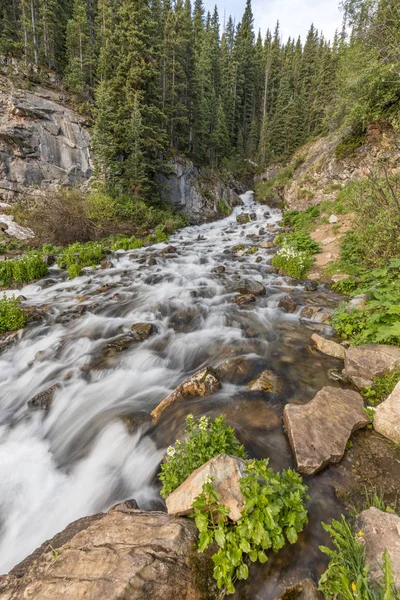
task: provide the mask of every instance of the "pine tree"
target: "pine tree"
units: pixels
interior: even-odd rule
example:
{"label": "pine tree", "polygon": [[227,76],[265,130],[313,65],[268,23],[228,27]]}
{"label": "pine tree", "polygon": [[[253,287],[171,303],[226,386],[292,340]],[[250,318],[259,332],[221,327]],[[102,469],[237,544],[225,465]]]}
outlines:
{"label": "pine tree", "polygon": [[76,92],[88,97],[92,86],[93,58],[89,24],[85,0],[74,0],[73,14],[67,26],[67,63],[65,79],[67,85],[71,91]]}

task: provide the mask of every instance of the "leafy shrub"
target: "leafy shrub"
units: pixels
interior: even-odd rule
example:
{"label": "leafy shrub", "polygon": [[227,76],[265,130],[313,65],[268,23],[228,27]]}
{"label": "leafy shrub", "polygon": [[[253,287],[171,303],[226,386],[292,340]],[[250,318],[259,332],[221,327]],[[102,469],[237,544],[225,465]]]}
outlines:
{"label": "leafy shrub", "polygon": [[0,286],[7,287],[15,283],[17,284],[28,283],[45,276],[48,272],[48,267],[44,262],[41,255],[34,252],[26,254],[19,258],[11,260],[2,261],[0,264]]}
{"label": "leafy shrub", "polygon": [[68,274],[70,279],[81,276],[83,273],[82,267],[78,264],[71,264],[68,268]]}
{"label": "leafy shrub", "polygon": [[368,386],[361,390],[361,395],[367,400],[370,405],[375,406],[382,402],[390,395],[397,384],[400,380],[400,370],[396,370],[382,377],[375,377],[373,380],[374,382],[372,386]]}
{"label": "leafy shrub", "polygon": [[340,521],[333,520],[331,525],[322,524],[325,530],[330,534],[335,550],[323,546],[319,549],[330,557],[330,562],[327,570],[321,577],[319,583],[319,589],[327,600],[394,600],[398,597],[395,586],[392,566],[388,552],[384,551],[382,569],[383,575],[381,580],[375,587],[370,584],[368,577],[368,568],[365,561],[365,547],[358,542],[343,514]]}
{"label": "leafy shrub", "polygon": [[350,295],[365,294],[370,298],[363,309],[353,309],[342,303],[334,312],[332,318],[332,324],[338,333],[347,339],[353,344],[378,343],[383,343],[395,345],[400,345],[400,259],[392,259],[386,267],[368,272],[359,277],[357,287]]}
{"label": "leafy shrub", "polygon": [[238,580],[248,579],[250,561],[265,563],[268,559],[266,552],[271,549],[276,553],[288,541],[292,544],[296,542],[307,521],[307,512],[305,505],[307,487],[302,484],[301,476],[292,470],[275,473],[268,466],[268,459],[248,461],[244,477],[240,481],[240,487],[245,500],[245,504],[240,520],[236,523],[229,521],[227,517],[229,510],[219,503],[220,499],[210,480],[204,484],[202,494],[193,502],[195,523],[199,531],[198,551],[203,552],[214,542],[220,547],[212,557],[214,564],[213,574],[219,588],[228,594],[235,593],[234,582]]}
{"label": "leafy shrub", "polygon": [[72,278],[81,274],[82,268],[99,264],[103,258],[104,252],[101,245],[93,242],[89,242],[85,244],[78,243],[72,244],[63,250],[57,261],[59,266],[67,269],[70,277]]}
{"label": "leafy shrub", "polygon": [[289,166],[282,169],[273,177],[264,182],[258,182],[255,189],[257,197],[259,201],[267,203],[276,199],[276,189],[287,185],[292,180],[293,176],[294,168]]}
{"label": "leafy shrub", "polygon": [[214,422],[203,416],[198,421],[191,414],[186,417],[187,427],[183,441],[177,440],[174,446],[168,448],[166,461],[161,464],[161,472],[158,476],[162,483],[161,495],[165,498],[184,482],[193,471],[212,458],[222,453],[245,458],[246,454],[244,449],[236,437],[234,429],[227,426],[224,415],[219,415]]}
{"label": "leafy shrub", "polygon": [[306,253],[314,254],[320,252],[320,244],[316,242],[312,239],[308,233],[295,231],[285,234],[278,234],[276,242],[279,245],[287,245],[294,249],[294,250],[308,252]]}
{"label": "leafy shrub", "polygon": [[116,250],[129,250],[141,248],[143,245],[143,241],[139,239],[135,238],[135,236],[125,237],[121,236],[114,239],[111,244],[111,249],[115,251]]}
{"label": "leafy shrub", "polygon": [[294,278],[302,279],[313,264],[313,259],[311,253],[296,250],[287,244],[285,242],[276,255],[272,258],[271,263],[274,266],[282,273]]}
{"label": "leafy shrub", "polygon": [[219,211],[220,214],[226,216],[230,214],[230,209],[228,205],[224,199],[222,199],[219,203],[218,207]]}
{"label": "leafy shrub", "polygon": [[17,330],[23,327],[26,323],[26,317],[19,305],[19,301],[15,297],[7,298],[5,294],[4,294],[2,299],[0,299],[0,333]]}
{"label": "leafy shrub", "polygon": [[300,212],[296,210],[289,210],[284,212],[283,217],[283,226],[293,226],[295,231],[309,231],[312,223],[319,217],[321,211],[319,206],[313,206],[308,208],[304,211]]}

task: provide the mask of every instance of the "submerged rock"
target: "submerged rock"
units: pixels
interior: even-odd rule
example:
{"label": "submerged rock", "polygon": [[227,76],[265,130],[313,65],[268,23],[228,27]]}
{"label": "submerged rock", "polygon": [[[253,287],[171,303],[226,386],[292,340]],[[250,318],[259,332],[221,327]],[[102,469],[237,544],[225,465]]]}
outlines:
{"label": "submerged rock", "polygon": [[194,552],[197,535],[196,525],[191,520],[173,517],[161,512],[145,512],[138,510],[135,501],[128,501],[115,507],[105,514],[101,513],[80,519],[69,525],[66,529],[44,544],[15,568],[6,576],[0,577],[0,597],[5,600],[22,600],[28,597],[32,600],[77,600],[82,597],[88,600],[142,600],[146,599],[179,600],[202,600],[213,597],[211,589],[199,590],[198,577],[199,568],[203,574],[202,581],[206,589],[212,569],[209,559]]}
{"label": "submerged rock", "polygon": [[198,371],[184,381],[168,396],[152,411],[151,415],[154,421],[158,420],[164,410],[170,405],[175,402],[183,400],[186,397],[194,397],[198,396],[203,397],[211,395],[220,389],[221,386],[215,370],[208,366]]}
{"label": "submerged rock", "polygon": [[293,313],[295,312],[297,308],[297,304],[296,303],[291,296],[287,295],[286,295],[280,299],[278,306],[288,313]]}
{"label": "submerged rock", "polygon": [[142,341],[150,337],[150,336],[154,331],[154,326],[150,323],[137,323],[131,326],[131,331],[133,332],[134,336],[137,341]]}
{"label": "submerged rock", "polygon": [[235,302],[239,305],[244,305],[256,302],[256,296],[253,294],[243,294],[245,295],[240,295],[235,298]]}
{"label": "submerged rock", "polygon": [[329,356],[340,359],[344,360],[346,351],[344,347],[337,343],[331,340],[329,340],[317,334],[313,334],[311,337],[319,351]]}
{"label": "submerged rock", "polygon": [[383,553],[387,550],[391,560],[394,576],[395,585],[400,589],[400,518],[397,514],[393,514],[381,511],[374,507],[372,507],[357,516],[355,524],[355,532],[361,531],[362,535],[358,537],[358,541],[365,546],[366,556],[366,562],[369,567],[369,572],[368,574],[370,581],[377,583],[382,579],[383,574],[381,566]]}
{"label": "submerged rock", "polygon": [[283,386],[282,382],[278,376],[270,370],[264,370],[258,378],[249,383],[248,387],[249,387],[251,391],[268,392],[278,394],[282,392]]}
{"label": "submerged rock", "polygon": [[343,374],[360,389],[366,386],[373,385],[373,377],[381,377],[395,370],[400,369],[400,347],[385,345],[379,345],[369,344],[367,345],[350,347],[346,352],[345,362]]}
{"label": "submerged rock", "polygon": [[400,444],[400,381],[395,387],[389,397],[376,408],[373,424],[375,430],[396,444]]}
{"label": "submerged rock", "polygon": [[226,382],[238,384],[243,382],[248,378],[251,371],[252,366],[248,359],[240,357],[236,357],[227,360],[216,368],[216,372],[218,377],[221,381]]}
{"label": "submerged rock", "polygon": [[225,268],[225,267],[221,265],[213,268],[212,271],[214,273],[220,274],[224,273],[226,269]]}
{"label": "submerged rock", "polygon": [[361,395],[354,391],[330,387],[325,387],[316,394],[313,400],[304,405],[286,404],[284,411],[284,422],[292,449],[295,455],[299,471],[304,474],[310,475],[315,473],[330,463],[336,463],[340,461],[345,451],[346,445],[352,433],[368,424],[369,420],[364,410],[364,404]]}
{"label": "submerged rock", "polygon": [[202,492],[203,485],[209,477],[213,479],[213,485],[220,497],[220,503],[226,506],[229,510],[229,518],[233,521],[238,521],[241,517],[241,513],[244,507],[245,499],[240,490],[240,480],[244,475],[246,467],[246,463],[243,459],[224,454],[220,454],[207,462],[193,472],[175,491],[170,494],[166,500],[168,514],[175,515],[186,515],[193,512],[192,505],[194,501]]}
{"label": "submerged rock", "polygon": [[52,403],[55,392],[60,388],[60,384],[55,384],[49,388],[39,393],[30,400],[29,400],[27,404],[30,409],[42,410],[47,412],[50,408]]}

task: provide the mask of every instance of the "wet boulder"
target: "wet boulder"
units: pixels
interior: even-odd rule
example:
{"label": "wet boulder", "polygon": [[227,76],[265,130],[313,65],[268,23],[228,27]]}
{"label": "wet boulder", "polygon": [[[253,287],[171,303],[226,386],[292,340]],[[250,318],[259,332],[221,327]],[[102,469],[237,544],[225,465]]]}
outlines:
{"label": "wet boulder", "polygon": [[215,370],[208,366],[201,369],[185,380],[152,411],[151,415],[154,421],[157,421],[166,408],[172,404],[188,397],[205,397],[213,394],[220,389],[221,385]]}
{"label": "wet boulder", "polygon": [[235,302],[239,305],[245,305],[250,304],[256,302],[256,296],[253,294],[242,294],[244,295],[240,295],[235,298]]}
{"label": "wet boulder", "polygon": [[30,409],[38,410],[42,410],[46,412],[50,409],[54,396],[57,390],[61,388],[59,384],[56,384],[39,393],[29,400],[27,404]]}
{"label": "wet boulder", "polygon": [[396,444],[400,444],[400,382],[399,382],[387,399],[378,406],[375,411],[373,424],[375,430]]}
{"label": "wet boulder", "polygon": [[245,213],[240,213],[242,214],[237,215],[236,220],[238,224],[245,224],[249,222],[250,220],[250,219],[249,215]]}
{"label": "wet boulder", "polygon": [[259,281],[247,279],[243,279],[236,283],[235,292],[242,294],[252,294],[256,296],[266,295],[266,289]]}
{"label": "wet boulder", "polygon": [[240,357],[232,358],[227,360],[216,368],[216,372],[218,377],[221,381],[226,382],[237,384],[243,383],[244,381],[248,380],[252,367],[251,363],[248,359]]}
{"label": "wet boulder", "polygon": [[160,253],[160,254],[164,256],[170,254],[175,254],[177,251],[176,247],[172,246],[173,245],[168,245],[168,246],[161,250]]}
{"label": "wet boulder", "polygon": [[152,333],[154,332],[154,328],[153,324],[149,323],[137,323],[133,325],[130,328],[133,334],[134,338],[138,341],[142,341],[149,338]]}
{"label": "wet boulder", "polygon": [[221,265],[219,266],[217,266],[212,269],[212,272],[217,274],[221,274],[225,272],[225,267]]}
{"label": "wet boulder", "polygon": [[305,306],[301,311],[300,316],[303,318],[308,319],[312,319],[320,310],[321,312],[321,307],[319,306]]}
{"label": "wet boulder", "polygon": [[350,347],[346,352],[345,362],[343,374],[360,389],[366,386],[373,385],[373,377],[381,377],[395,370],[400,369],[400,347],[385,345],[368,344],[368,345]]}
{"label": "wet boulder", "polygon": [[387,550],[391,560],[393,571],[395,584],[400,590],[400,517],[396,514],[384,512],[374,507],[372,507],[357,516],[355,524],[355,533],[362,531],[362,535],[357,538],[359,543],[364,545],[366,553],[366,562],[369,567],[368,575],[370,580],[375,583],[379,582],[382,578],[382,559],[384,551]]}
{"label": "wet boulder", "polygon": [[146,598],[169,600],[201,600],[213,597],[211,589],[199,589],[198,574],[200,568],[203,586],[211,585],[212,562],[203,555],[196,555],[193,549],[197,539],[196,525],[191,520],[173,517],[161,512],[145,512],[138,510],[135,501],[128,501],[113,508],[106,514],[102,513],[80,519],[69,525],[65,530],[46,542],[7,575],[0,577],[0,597],[5,599],[22,600],[28,597],[32,600],[75,600],[82,598],[89,600],[139,600]]}
{"label": "wet boulder", "polygon": [[271,241],[265,241],[261,243],[260,247],[264,249],[270,249],[274,247],[274,243]]}
{"label": "wet boulder", "polygon": [[213,458],[193,472],[175,491],[170,494],[166,500],[168,514],[181,516],[193,513],[192,505],[194,501],[202,492],[203,485],[209,478],[213,478],[213,485],[220,497],[220,503],[226,506],[229,510],[229,518],[233,521],[238,521],[241,517],[241,513],[244,507],[245,499],[240,490],[240,480],[244,475],[246,468],[246,464],[243,459],[224,454],[221,454]]}
{"label": "wet boulder", "polygon": [[291,446],[295,456],[299,471],[303,474],[310,475],[316,473],[330,463],[336,463],[340,461],[344,454],[348,440],[353,432],[367,425],[369,420],[364,410],[364,404],[362,396],[355,391],[329,387],[325,387],[316,394],[313,400],[304,405],[286,404],[284,411],[284,422]]}
{"label": "wet boulder", "polygon": [[311,281],[306,281],[304,285],[304,289],[307,291],[315,291],[318,289],[318,285],[317,281],[313,280],[309,280]]}
{"label": "wet boulder", "polygon": [[289,295],[286,295],[280,299],[278,306],[288,313],[293,313],[297,310],[297,305],[293,298]]}
{"label": "wet boulder", "polygon": [[257,220],[257,214],[253,212],[254,213],[250,213],[250,220]]}
{"label": "wet boulder", "polygon": [[275,394],[281,393],[283,389],[283,385],[281,379],[274,373],[270,370],[264,370],[257,379],[250,382],[248,386],[251,391],[263,392],[267,392]]}
{"label": "wet boulder", "polygon": [[329,340],[317,334],[312,334],[311,338],[319,351],[329,356],[340,359],[344,360],[346,351],[344,347],[337,343],[331,340]]}

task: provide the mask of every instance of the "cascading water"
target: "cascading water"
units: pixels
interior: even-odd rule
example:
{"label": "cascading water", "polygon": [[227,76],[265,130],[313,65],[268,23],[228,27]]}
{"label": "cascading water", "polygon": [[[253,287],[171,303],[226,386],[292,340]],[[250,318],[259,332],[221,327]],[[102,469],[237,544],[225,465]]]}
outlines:
{"label": "cascading water", "polygon": [[[249,246],[261,227],[275,226],[281,217],[280,211],[255,204],[251,193],[247,193],[232,215],[220,221],[184,229],[170,239],[177,253],[161,254],[165,244],[112,255],[113,268],[91,271],[69,282],[55,266],[46,279],[21,289],[27,306],[48,307],[45,321],[24,329],[16,344],[0,355],[0,572],[5,572],[74,519],[103,510],[126,498],[135,498],[142,509],[161,506],[155,476],[166,447],[182,433],[186,413],[217,415],[225,411],[252,456],[269,456],[274,469],[294,465],[281,422],[282,408],[289,398],[305,403],[322,385],[331,384],[325,373],[327,366],[337,366],[335,359],[327,359],[322,370],[320,360],[309,349],[310,332],[299,321],[299,314],[289,315],[277,308],[280,296],[289,289],[305,294],[303,285],[275,275],[269,264],[273,250],[265,249],[238,258],[232,248],[242,243]],[[250,377],[270,367],[284,380],[284,391],[276,397],[253,392],[243,385],[226,384],[211,398],[191,399],[169,409],[154,427],[149,413],[179,382],[205,364],[216,366],[230,358],[241,356],[248,360]],[[133,323],[153,323],[156,332],[144,341],[99,360],[103,347],[128,334]],[[290,569],[296,554],[298,563],[307,570],[317,554],[320,533],[310,530],[293,554],[281,553],[281,569]],[[237,278],[262,282],[267,291],[254,305],[239,307],[234,301]],[[326,483],[322,476],[313,495],[314,513],[318,518],[336,510],[330,491],[321,500]],[[37,394],[57,384],[50,411],[32,410],[26,403]],[[263,577],[256,592],[243,587],[240,598],[268,598]],[[240,226],[235,219],[241,211],[256,212],[257,219]],[[271,228],[260,240],[272,239],[275,234]],[[215,266],[225,266],[225,273],[212,273]],[[128,428],[122,417],[129,416],[134,426]],[[305,543],[312,545],[306,556],[302,556]]]}

